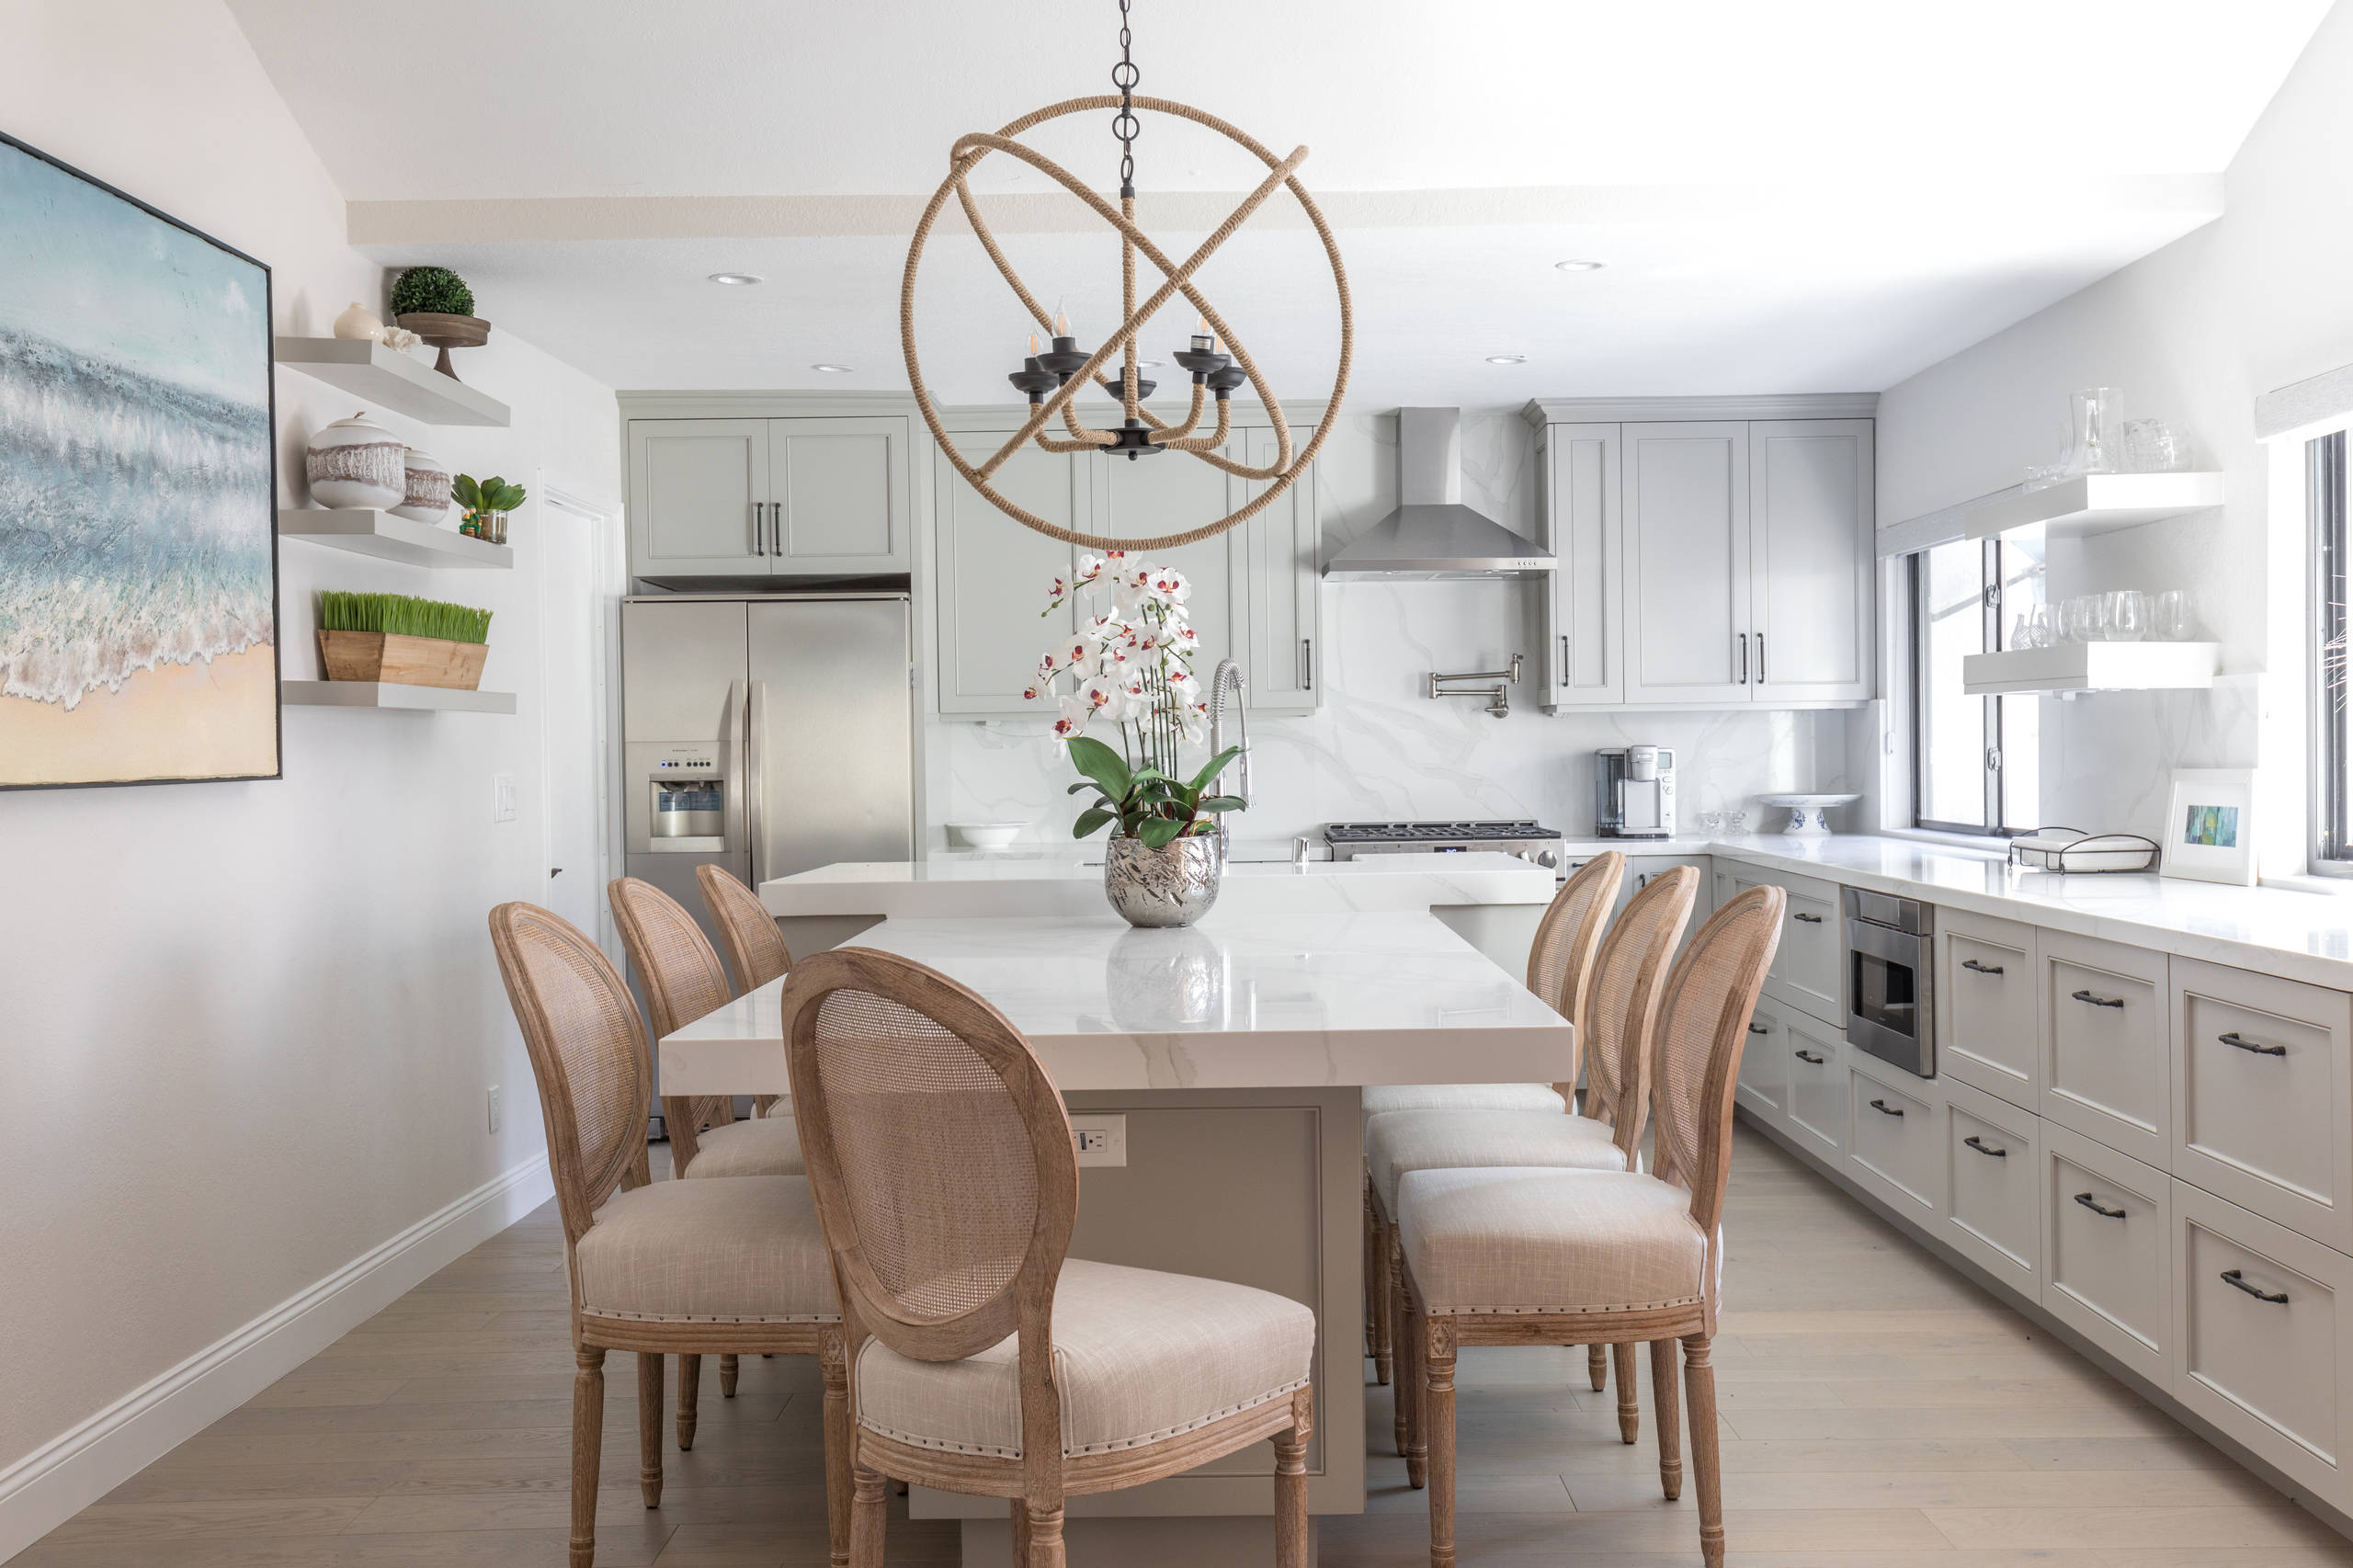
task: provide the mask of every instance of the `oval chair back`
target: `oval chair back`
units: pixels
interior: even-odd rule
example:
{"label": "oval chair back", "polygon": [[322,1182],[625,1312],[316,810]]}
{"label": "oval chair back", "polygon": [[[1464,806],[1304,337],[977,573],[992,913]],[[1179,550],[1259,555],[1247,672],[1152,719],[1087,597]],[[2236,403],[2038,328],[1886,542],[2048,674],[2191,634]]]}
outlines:
{"label": "oval chair back", "polygon": [[[646,1002],[654,1042],[732,1000],[733,993],[716,952],[688,910],[651,883],[634,878],[620,878],[608,883],[608,902],[625,949]],[[683,1176],[697,1154],[699,1136],[705,1127],[734,1120],[733,1096],[663,1096],[664,1122],[672,1146],[673,1176]]]}
{"label": "oval chair back", "polygon": [[1646,1118],[1654,1028],[1677,945],[1688,925],[1700,880],[1698,869],[1683,865],[1651,878],[1612,924],[1596,960],[1579,1032],[1592,1040],[1584,1056],[1586,1082],[1585,1115],[1611,1126],[1629,1170],[1634,1169]]}
{"label": "oval chair back", "polygon": [[[1624,875],[1625,857],[1618,851],[1604,851],[1575,870],[1557,891],[1540,923],[1529,950],[1526,983],[1529,990],[1573,1024],[1578,1024],[1597,950]],[[1564,1081],[1554,1085],[1566,1106],[1574,1108],[1574,1086],[1582,1067],[1574,1054]],[[1580,1027],[1571,1049],[1581,1055],[1584,1042]]]}
{"label": "oval chair back", "polygon": [[721,944],[733,976],[737,995],[748,992],[787,972],[792,962],[791,954],[773,918],[754,892],[720,867],[707,863],[697,867],[697,876],[707,909],[721,937]]}

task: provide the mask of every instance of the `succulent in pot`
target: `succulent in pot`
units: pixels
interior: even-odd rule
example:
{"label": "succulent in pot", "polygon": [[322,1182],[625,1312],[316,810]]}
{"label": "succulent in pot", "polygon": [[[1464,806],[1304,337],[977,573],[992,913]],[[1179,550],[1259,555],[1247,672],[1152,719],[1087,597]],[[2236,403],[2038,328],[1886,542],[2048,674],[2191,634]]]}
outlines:
{"label": "succulent in pot", "polygon": [[494,543],[506,543],[506,515],[519,507],[528,495],[524,488],[494,476],[480,483],[462,472],[454,477],[451,486],[453,495],[463,509],[459,531]]}
{"label": "succulent in pot", "polygon": [[[1200,744],[1208,731],[1208,710],[1190,665],[1199,640],[1185,609],[1190,584],[1174,568],[1155,567],[1116,551],[1081,558],[1075,577],[1056,577],[1050,589],[1047,614],[1088,589],[1096,602],[1068,642],[1047,653],[1026,696],[1033,701],[1057,700],[1061,711],[1052,727],[1082,777],[1068,791],[1094,795],[1073,824],[1075,839],[1111,827],[1105,860],[1107,895],[1121,916],[1139,927],[1188,926],[1213,906],[1222,882],[1222,862],[1213,830],[1217,815],[1245,807],[1241,798],[1213,792],[1216,779],[1239,751],[1229,747],[1188,773],[1181,762],[1185,745]],[[1098,720],[1118,730],[1119,747],[1082,732]]]}

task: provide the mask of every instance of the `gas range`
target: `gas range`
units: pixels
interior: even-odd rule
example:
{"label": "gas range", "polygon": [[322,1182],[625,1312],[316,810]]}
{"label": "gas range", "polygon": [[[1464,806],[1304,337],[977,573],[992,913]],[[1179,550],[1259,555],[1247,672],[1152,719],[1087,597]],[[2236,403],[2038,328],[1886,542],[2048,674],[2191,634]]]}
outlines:
{"label": "gas range", "polygon": [[1336,861],[1373,854],[1491,851],[1515,855],[1542,868],[1559,868],[1563,835],[1530,820],[1329,824],[1324,835]]}

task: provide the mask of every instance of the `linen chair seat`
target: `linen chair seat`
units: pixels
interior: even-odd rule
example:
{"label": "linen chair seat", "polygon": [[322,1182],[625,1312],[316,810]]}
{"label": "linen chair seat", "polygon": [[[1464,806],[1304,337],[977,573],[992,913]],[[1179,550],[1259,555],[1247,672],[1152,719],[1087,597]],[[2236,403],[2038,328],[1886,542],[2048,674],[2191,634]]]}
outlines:
{"label": "linen chair seat", "polygon": [[585,1317],[673,1323],[835,1323],[841,1320],[830,1256],[824,1241],[810,1185],[804,1177],[776,1176],[704,1182],[664,1181],[614,1193],[575,1245],[582,1313]]}
{"label": "linen chair seat", "polygon": [[779,1108],[760,1119],[713,1125],[700,1134],[696,1153],[684,1173],[686,1179],[803,1175],[805,1168],[797,1130],[788,1108]]}
{"label": "linen chair seat", "polygon": [[1611,1312],[1695,1306],[1702,1300],[1708,1240],[1690,1214],[1691,1192],[1653,1176],[1631,1173],[1574,1173],[1550,1169],[1488,1168],[1410,1172],[1400,1184],[1402,1244],[1415,1285],[1432,1315]]}
{"label": "linen chair seat", "polygon": [[[1113,1452],[1152,1443],[1272,1401],[1287,1400],[1309,1382],[1317,1324],[1311,1308],[1283,1296],[1223,1281],[1067,1258],[1055,1283],[1051,1330],[1064,1456]],[[865,1343],[856,1364],[858,1425],[898,1442],[949,1452],[1018,1459],[1022,1452],[1017,1336],[1011,1336],[961,1361],[926,1362],[901,1355],[875,1338]]]}
{"label": "linen chair seat", "polygon": [[1361,1098],[1362,1113],[1368,1123],[1373,1116],[1393,1112],[1429,1109],[1548,1111],[1558,1116],[1568,1108],[1557,1089],[1547,1084],[1494,1084],[1442,1085],[1372,1085],[1363,1089]]}
{"label": "linen chair seat", "polygon": [[1555,1111],[1423,1110],[1383,1114],[1366,1128],[1366,1158],[1375,1188],[1393,1222],[1398,1216],[1400,1177],[1408,1172],[1475,1167],[1556,1167],[1592,1172],[1624,1172],[1628,1165],[1613,1128],[1601,1121]]}

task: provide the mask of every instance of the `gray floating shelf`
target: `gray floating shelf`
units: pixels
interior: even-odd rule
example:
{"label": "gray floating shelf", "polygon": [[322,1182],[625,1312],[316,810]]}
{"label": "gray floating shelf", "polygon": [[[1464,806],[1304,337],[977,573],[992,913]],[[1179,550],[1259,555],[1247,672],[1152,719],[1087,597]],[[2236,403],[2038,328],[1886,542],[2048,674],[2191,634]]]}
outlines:
{"label": "gray floating shelf", "polygon": [[514,554],[512,547],[489,543],[442,527],[416,522],[379,510],[356,508],[286,508],[277,513],[279,536],[412,565],[438,569],[513,569]]}
{"label": "gray floating shelf", "polygon": [[283,699],[286,704],[431,711],[468,711],[509,714],[516,712],[516,695],[509,693],[358,681],[312,681],[288,680],[281,683]]}
{"label": "gray floating shelf", "polygon": [[512,423],[508,406],[416,360],[371,340],[280,336],[274,338],[274,357],[278,362],[385,408],[431,425],[506,427]]}
{"label": "gray floating shelf", "polygon": [[1974,540],[2040,524],[2051,535],[2095,535],[2222,506],[2224,499],[2224,476],[2218,472],[2079,475],[2031,492],[2018,487],[1970,507],[1965,515],[1965,536]]}

